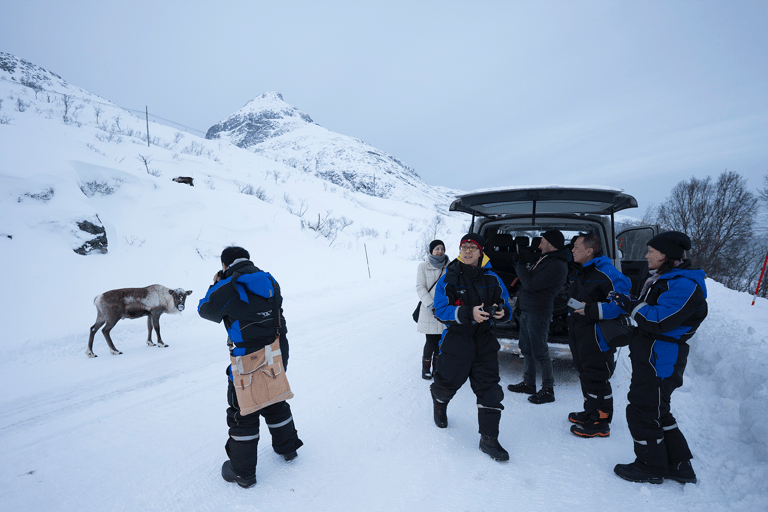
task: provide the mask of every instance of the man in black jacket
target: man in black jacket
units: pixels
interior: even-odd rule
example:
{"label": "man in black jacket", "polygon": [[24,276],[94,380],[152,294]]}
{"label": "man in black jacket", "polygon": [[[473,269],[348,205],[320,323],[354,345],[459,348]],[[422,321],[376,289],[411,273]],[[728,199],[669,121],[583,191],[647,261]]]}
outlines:
{"label": "man in black jacket", "polygon": [[[214,276],[214,283],[199,304],[198,312],[202,318],[219,323],[223,320],[226,328],[232,356],[243,356],[260,350],[274,342],[279,334],[283,367],[287,369],[288,351],[287,330],[282,312],[282,299],[279,286],[269,273],[261,271],[249,260],[249,252],[240,247],[226,247],[221,255],[222,270]],[[229,438],[225,446],[229,459],[222,465],[222,477],[229,482],[234,482],[245,488],[255,485],[260,416],[264,417],[271,434],[273,450],[289,461],[297,456],[296,450],[303,445],[297,434],[289,404],[283,400],[248,415],[241,415],[232,378],[231,367],[227,367],[228,397],[227,421],[229,428]]]}
{"label": "man in black jacket", "polygon": [[[507,385],[510,391],[533,395],[527,398],[531,403],[541,404],[555,401],[553,386],[554,382],[552,361],[549,355],[547,340],[554,307],[554,298],[564,288],[568,272],[568,262],[572,259],[570,253],[565,247],[563,234],[557,230],[551,230],[543,233],[539,246],[542,255],[536,259],[528,258],[522,253],[515,267],[521,286],[518,296],[518,306],[521,310],[519,336],[519,346],[524,358],[524,374],[522,383]],[[536,365],[538,361],[542,371],[542,389],[536,393]],[[526,263],[534,263],[529,270]]]}
{"label": "man in black jacket", "polygon": [[498,443],[499,423],[501,418],[503,391],[500,385],[498,354],[500,345],[493,332],[493,321],[508,319],[510,315],[507,290],[500,279],[491,269],[489,258],[483,252],[484,240],[479,234],[471,233],[462,237],[459,257],[447,266],[445,274],[439,279],[435,289],[434,305],[436,318],[448,326],[443,333],[431,390],[434,410],[434,421],[439,428],[447,427],[447,404],[459,389],[468,379],[477,399],[479,431],[481,435],[479,448],[494,459],[500,461],[507,461],[510,454]]}

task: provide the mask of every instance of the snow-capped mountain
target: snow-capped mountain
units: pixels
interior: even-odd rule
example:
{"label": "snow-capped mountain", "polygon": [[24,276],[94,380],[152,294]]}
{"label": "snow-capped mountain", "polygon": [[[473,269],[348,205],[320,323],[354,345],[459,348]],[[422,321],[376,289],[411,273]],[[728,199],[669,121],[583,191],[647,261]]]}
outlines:
{"label": "snow-capped mountain", "polygon": [[[148,136],[146,120],[68,82],[54,73],[7,53],[0,53],[0,235],[16,240],[19,233],[37,233],[80,254],[104,253],[120,246],[122,242],[142,240],[140,233],[156,222],[157,204],[174,204],[184,198],[205,202],[207,193],[231,198],[224,203],[251,213],[266,207],[272,217],[287,215],[314,235],[324,237],[330,244],[358,243],[353,229],[377,234],[400,228],[408,234],[408,256],[415,254],[413,244],[423,244],[422,224],[438,215],[449,217],[446,210],[453,196],[448,189],[426,185],[411,171],[396,170],[393,157],[378,156],[388,162],[366,178],[361,171],[349,171],[346,178],[333,184],[313,173],[298,172],[293,160],[298,149],[286,147],[284,152],[247,151],[224,140],[207,140],[168,126],[150,122]],[[329,132],[314,124],[309,117],[285,103],[276,95],[264,95],[250,104],[252,109],[261,113],[260,134],[271,137],[261,144],[285,143],[285,137],[299,136],[309,139],[303,151],[335,152],[322,146]],[[134,211],[128,215],[114,207],[116,196],[133,196]],[[225,123],[241,143],[257,132],[244,126],[241,133],[232,123]],[[171,180],[180,176],[194,179],[193,189]],[[354,139],[335,134],[336,139],[350,145]],[[324,136],[311,135],[311,129],[319,130]],[[269,104],[272,117],[265,113]]]}
{"label": "snow-capped mountain", "polygon": [[331,131],[315,123],[310,116],[285,102],[281,94],[277,92],[266,92],[251,100],[243,107],[209,129],[205,138],[226,140],[238,146],[265,157],[329,181],[339,186],[374,196],[407,199],[414,191],[432,198],[437,202],[443,202],[455,192],[439,187],[426,187],[415,171],[395,157],[358,139]]}

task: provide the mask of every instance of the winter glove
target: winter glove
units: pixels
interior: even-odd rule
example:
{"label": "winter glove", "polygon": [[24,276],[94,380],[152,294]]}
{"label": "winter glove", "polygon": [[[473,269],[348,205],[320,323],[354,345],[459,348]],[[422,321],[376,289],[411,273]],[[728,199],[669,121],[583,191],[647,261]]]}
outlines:
{"label": "winter glove", "polygon": [[629,296],[613,291],[608,294],[608,298],[612,301],[616,303],[622,310],[628,313],[630,312],[631,300]]}

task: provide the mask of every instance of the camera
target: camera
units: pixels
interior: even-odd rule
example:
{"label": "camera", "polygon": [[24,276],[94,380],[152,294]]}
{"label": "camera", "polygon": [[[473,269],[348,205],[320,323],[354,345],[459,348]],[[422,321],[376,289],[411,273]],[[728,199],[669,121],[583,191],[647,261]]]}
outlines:
{"label": "camera", "polygon": [[484,308],[484,312],[485,310],[489,314],[491,318],[494,318],[497,313],[503,310],[503,309],[498,307],[495,304],[488,307]]}
{"label": "camera", "polygon": [[221,280],[225,279],[225,274],[223,270],[219,270],[217,273],[217,280]]}

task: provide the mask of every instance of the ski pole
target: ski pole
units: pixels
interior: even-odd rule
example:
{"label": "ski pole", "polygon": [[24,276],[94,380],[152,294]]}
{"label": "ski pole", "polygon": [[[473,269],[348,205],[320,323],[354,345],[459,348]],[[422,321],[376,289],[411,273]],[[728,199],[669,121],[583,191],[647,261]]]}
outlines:
{"label": "ski pole", "polygon": [[750,305],[754,306],[756,301],[757,296],[759,292],[764,274],[766,269],[766,265],[768,262],[768,254],[767,252],[766,256],[758,282],[757,287],[754,294],[752,304]]}

